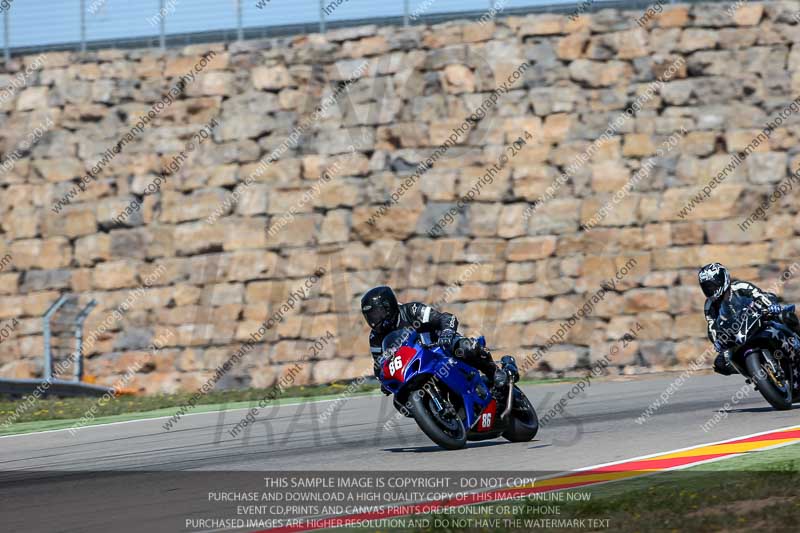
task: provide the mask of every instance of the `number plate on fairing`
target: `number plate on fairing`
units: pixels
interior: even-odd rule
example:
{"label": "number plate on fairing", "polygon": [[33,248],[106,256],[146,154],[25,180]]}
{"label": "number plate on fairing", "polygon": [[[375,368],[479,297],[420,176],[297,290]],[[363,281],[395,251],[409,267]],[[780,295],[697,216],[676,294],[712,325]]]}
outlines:
{"label": "number plate on fairing", "polygon": [[384,361],[383,370],[384,376],[403,382],[405,378],[404,371],[406,366],[416,354],[416,350],[407,346],[402,346],[397,350],[395,354]]}
{"label": "number plate on fairing", "polygon": [[491,430],[495,425],[497,414],[497,403],[495,399],[492,399],[488,406],[484,409],[479,418],[476,428],[478,432],[483,432]]}

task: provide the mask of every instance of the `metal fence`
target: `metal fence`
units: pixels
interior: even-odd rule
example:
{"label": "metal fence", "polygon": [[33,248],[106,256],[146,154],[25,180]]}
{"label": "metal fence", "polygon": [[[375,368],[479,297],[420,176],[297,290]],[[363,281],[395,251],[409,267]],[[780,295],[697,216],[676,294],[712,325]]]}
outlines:
{"label": "metal fence", "polygon": [[336,28],[365,24],[394,25],[430,24],[456,19],[476,19],[541,12],[569,13],[595,11],[605,8],[643,9],[668,3],[726,2],[731,0],[0,0],[1,34],[6,61],[13,55],[35,53],[52,50],[91,50],[115,48],[182,46],[195,43],[220,42],[318,32]]}
{"label": "metal fence", "polygon": [[314,32],[359,24],[412,24],[436,22],[456,18],[478,18],[541,11],[570,12],[580,5],[593,9],[601,6],[643,3],[602,0],[0,0],[0,8],[3,17],[2,34],[5,56],[51,50],[77,50],[136,47],[166,47],[213,41],[229,42],[235,40]]}

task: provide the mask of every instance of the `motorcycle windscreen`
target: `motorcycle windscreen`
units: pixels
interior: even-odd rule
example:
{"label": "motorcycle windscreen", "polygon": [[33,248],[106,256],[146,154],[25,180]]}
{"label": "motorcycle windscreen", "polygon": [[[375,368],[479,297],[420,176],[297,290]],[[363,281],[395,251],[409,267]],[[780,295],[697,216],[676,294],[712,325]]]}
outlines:
{"label": "motorcycle windscreen", "polygon": [[418,334],[413,328],[401,328],[391,332],[384,337],[381,348],[383,353],[387,355],[391,355],[402,346],[407,345],[413,345],[416,341]]}
{"label": "motorcycle windscreen", "polygon": [[718,332],[724,332],[717,336],[725,348],[731,348],[744,341],[749,330],[758,325],[760,318],[760,314],[751,307],[754,303],[752,299],[741,297],[735,297],[728,301],[723,302],[719,310],[719,314],[715,322],[715,327]]}

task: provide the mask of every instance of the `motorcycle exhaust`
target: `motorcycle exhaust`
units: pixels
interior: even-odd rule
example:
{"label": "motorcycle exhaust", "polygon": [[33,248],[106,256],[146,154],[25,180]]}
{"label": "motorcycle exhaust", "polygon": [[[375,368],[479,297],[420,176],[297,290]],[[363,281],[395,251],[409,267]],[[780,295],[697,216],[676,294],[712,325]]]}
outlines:
{"label": "motorcycle exhaust", "polygon": [[501,415],[501,419],[505,419],[509,414],[511,410],[512,406],[513,396],[513,380],[509,379],[509,388],[508,395],[507,404],[504,410]]}

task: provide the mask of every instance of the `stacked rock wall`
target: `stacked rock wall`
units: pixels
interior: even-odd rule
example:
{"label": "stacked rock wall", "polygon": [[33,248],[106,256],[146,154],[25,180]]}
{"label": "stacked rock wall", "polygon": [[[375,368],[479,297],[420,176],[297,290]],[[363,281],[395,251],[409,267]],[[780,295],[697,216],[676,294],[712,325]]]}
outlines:
{"label": "stacked rock wall", "polygon": [[359,294],[374,284],[390,283],[404,300],[431,301],[457,314],[463,332],[487,335],[491,348],[528,357],[529,372],[569,372],[605,358],[623,335],[629,337],[610,359],[611,369],[654,370],[689,365],[707,345],[696,267],[715,259],[730,266],[735,274],[798,300],[800,285],[793,280],[800,243],[795,177],[800,123],[793,99],[800,94],[799,3],[747,3],[734,10],[721,4],[670,5],[642,21],[643,12],[608,10],[577,16],[537,15],[404,28],[367,26],[298,37],[168,50],[103,51],[82,55],[66,52],[16,58],[0,77],[0,149],[0,324],[17,323],[0,345],[0,377],[41,376],[43,339],[40,316],[63,291],[99,302],[85,326],[87,371],[101,382],[152,391],[193,390],[210,379],[216,387],[270,386],[283,375],[295,385],[354,377],[371,371],[365,328],[358,311]]}

